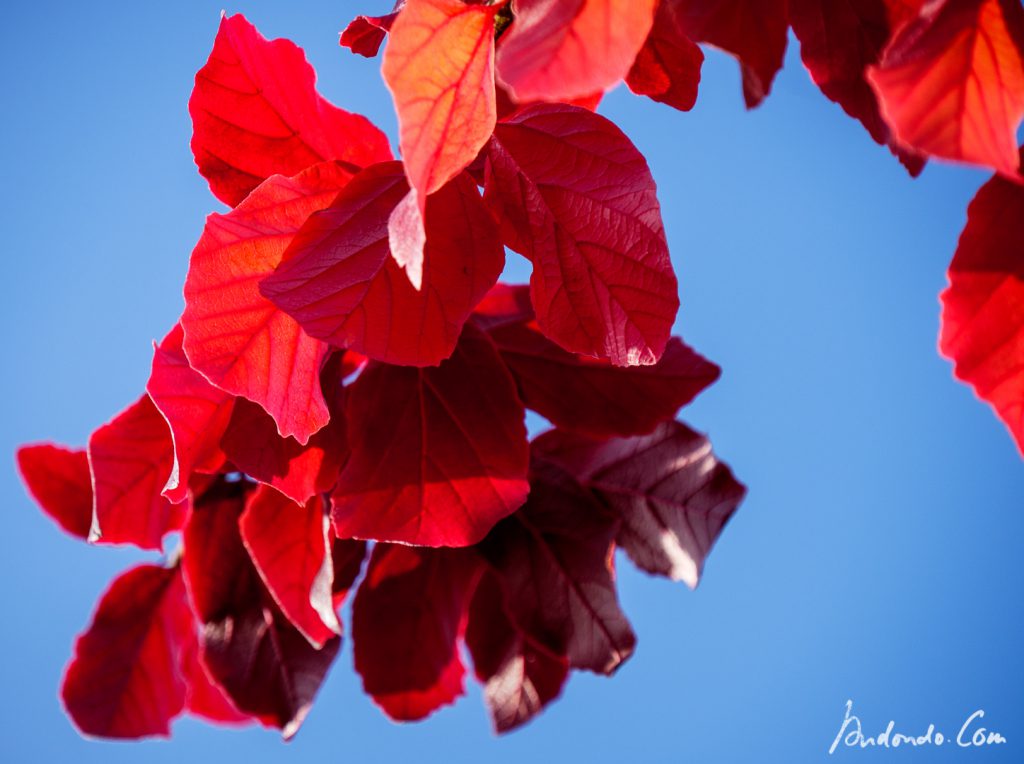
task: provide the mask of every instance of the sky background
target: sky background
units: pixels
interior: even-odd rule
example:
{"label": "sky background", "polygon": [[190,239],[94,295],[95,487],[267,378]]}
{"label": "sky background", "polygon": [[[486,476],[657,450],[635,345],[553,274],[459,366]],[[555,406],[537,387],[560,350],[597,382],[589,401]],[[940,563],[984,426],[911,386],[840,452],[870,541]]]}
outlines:
{"label": "sky background", "polygon": [[[751,492],[719,542],[697,592],[637,573],[621,561],[621,600],[640,638],[636,654],[612,680],[575,674],[562,698],[526,729],[499,740],[491,734],[478,689],[421,725],[394,726],[362,694],[347,644],[302,731],[287,747],[271,731],[218,729],[182,719],[171,742],[116,744],[83,741],[64,717],[55,694],[73,642],[110,578],[146,556],[126,549],[91,548],[64,535],[30,503],[15,473],[13,452],[19,443],[51,439],[74,445],[138,396],[148,376],[152,344],[177,319],[188,258],[208,212],[220,209],[191,162],[187,103],[194,74],[208,57],[223,1],[7,4],[0,33],[3,165],[0,199],[7,291],[0,307],[3,511],[0,571],[7,602],[0,635],[0,760],[7,762],[396,762],[648,761],[661,762],[824,761],[850,698],[870,735],[896,719],[897,731],[922,735],[930,722],[949,736],[977,709],[1010,743],[985,750],[838,750],[833,761],[1024,761],[1024,564],[1024,469],[1007,431],[937,356],[938,298],[970,198],[986,176],[964,168],[934,166],[916,181],[811,84],[793,45],[771,98],[754,113],[743,110],[737,65],[721,53],[708,54],[698,107],[686,115],[617,89],[602,106],[647,156],[657,182],[683,303],[677,327],[687,341],[724,368],[722,379],[682,416],[709,435]],[[307,49],[325,95],[343,108],[364,113],[395,137],[395,117],[376,62],[340,50],[336,33],[356,13],[384,11],[389,2],[238,2],[227,10],[244,12],[269,37],[288,36]]]}

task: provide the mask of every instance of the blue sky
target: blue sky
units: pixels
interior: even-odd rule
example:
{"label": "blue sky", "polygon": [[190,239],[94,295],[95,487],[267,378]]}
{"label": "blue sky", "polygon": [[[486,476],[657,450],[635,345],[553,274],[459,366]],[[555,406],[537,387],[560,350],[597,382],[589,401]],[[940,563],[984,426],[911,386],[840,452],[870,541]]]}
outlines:
{"label": "blue sky", "polygon": [[[477,691],[422,725],[394,726],[361,694],[347,645],[302,732],[285,748],[271,732],[218,730],[189,720],[176,724],[173,741],[126,745],[82,741],[64,718],[55,694],[72,642],[110,578],[144,556],[125,549],[90,548],[64,536],[28,501],[13,471],[13,451],[20,442],[49,439],[75,444],[139,394],[148,375],[151,345],[179,315],[186,262],[208,212],[220,209],[192,165],[186,104],[195,72],[207,58],[222,5],[194,0],[182,3],[21,4],[8,8],[0,36],[5,180],[0,186],[8,291],[0,306],[4,360],[0,487],[6,509],[0,568],[8,602],[0,642],[0,759],[7,761],[146,762],[181,761],[424,761],[824,761],[849,698],[871,734],[895,719],[899,731],[921,734],[930,723],[952,735],[975,709],[1010,741],[1000,748],[837,752],[832,760],[1017,761],[1024,759],[1024,621],[1021,617],[1024,471],[1009,435],[937,355],[938,298],[969,200],[985,175],[964,168],[930,167],[917,182],[812,85],[793,50],[767,104],[750,114],[743,109],[737,66],[722,54],[709,54],[697,110],[685,115],[618,90],[602,106],[646,154],[657,180],[682,298],[678,327],[687,341],[724,367],[723,379],[683,415],[690,424],[710,433],[718,451],[750,487],[750,496],[724,534],[697,593],[621,568],[621,598],[641,640],[636,655],[612,680],[575,675],[563,698],[527,729],[501,740],[492,737]],[[325,96],[395,132],[394,116],[375,61],[365,61],[337,48],[337,33],[352,14],[384,10],[381,2],[242,2],[227,9],[245,12],[267,36],[291,36],[309,52]]]}

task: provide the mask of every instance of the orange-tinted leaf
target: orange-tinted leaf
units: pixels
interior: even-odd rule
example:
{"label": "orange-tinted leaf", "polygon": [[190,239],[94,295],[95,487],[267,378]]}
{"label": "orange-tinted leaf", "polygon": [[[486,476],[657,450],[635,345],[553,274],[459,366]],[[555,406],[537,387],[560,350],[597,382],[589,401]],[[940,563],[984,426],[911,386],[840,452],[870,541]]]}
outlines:
{"label": "orange-tinted leaf", "polygon": [[362,677],[365,690],[390,718],[402,721],[422,719],[463,694],[464,669],[459,655],[458,642],[470,596],[479,571],[479,563],[473,554],[463,550],[425,549],[379,543],[374,549],[365,579],[357,592],[353,607],[353,639],[356,670]]}
{"label": "orange-tinted leaf", "polygon": [[979,396],[990,403],[1010,430],[1020,450],[1024,455],[1024,224],[1024,187],[996,177],[982,188],[968,209],[968,222],[949,270],[950,287],[942,294],[943,310],[940,346],[943,354],[955,362],[955,376],[973,387]]}
{"label": "orange-tinted leaf", "polygon": [[359,167],[392,158],[386,137],[364,117],[343,111],[322,98],[315,90],[315,74],[301,49],[286,39],[266,40],[241,14],[223,18],[208,63],[196,74],[196,85],[188,106],[194,125],[192,149],[201,173],[209,182],[215,196],[234,207],[262,182],[274,174],[291,176],[323,160],[341,160]]}
{"label": "orange-tinted leaf", "polygon": [[645,160],[628,138],[607,119],[580,108],[561,105],[538,105],[522,111],[498,126],[488,151],[485,199],[501,221],[505,244],[532,259],[531,296],[541,331],[567,351],[604,358],[619,366],[652,365],[661,357],[678,309],[677,284],[669,256],[655,184]]}
{"label": "orange-tinted leaf", "polygon": [[925,5],[917,18],[907,23],[891,42],[880,64],[869,69],[868,77],[880,101],[882,113],[898,141],[906,147],[941,158],[989,166],[1007,177],[1017,177],[1020,165],[1016,135],[1024,113],[1024,8],[1018,0],[941,0]]}
{"label": "orange-tinted leaf", "polygon": [[329,412],[320,388],[320,369],[326,353],[325,344],[306,335],[298,324],[259,293],[259,282],[276,268],[296,232],[312,213],[327,207],[352,175],[338,163],[329,162],[312,167],[291,179],[277,176],[268,179],[235,209],[224,215],[212,214],[192,255],[185,285],[185,310],[180,321],[185,334],[183,348],[191,366],[221,389],[259,404],[274,418],[282,437],[292,436],[303,444],[329,421]]}
{"label": "orange-tinted leaf", "polygon": [[639,52],[626,78],[627,85],[635,94],[648,96],[654,100],[684,111],[692,109],[696,101],[704,56],[699,47],[688,36],[679,15],[678,4],[664,0],[658,6],[654,24],[643,46]]}
{"label": "orange-tinted leaf", "polygon": [[497,75],[516,101],[522,103],[532,101],[565,102],[607,90],[626,77],[652,27],[657,0],[514,0],[515,22],[502,38],[497,55]]}
{"label": "orange-tinted leaf", "polygon": [[662,0],[676,5],[684,32],[695,42],[710,44],[735,56],[741,65],[744,98],[748,109],[758,106],[770,92],[776,74],[782,68],[787,42],[788,26],[786,0]]}
{"label": "orange-tinted leaf", "polygon": [[213,385],[190,366],[182,348],[183,333],[179,323],[155,349],[150,379],[147,384],[147,392],[168,425],[174,446],[174,463],[170,478],[163,493],[170,501],[181,502],[187,497],[188,483],[194,471],[215,472],[224,464],[225,457],[220,445],[220,440],[232,415],[234,397]]}
{"label": "orange-tinted leaf", "polygon": [[647,436],[597,440],[556,430],[538,437],[533,444],[534,459],[555,463],[601,499],[622,521],[616,540],[641,569],[696,587],[709,551],[746,494],[746,488],[736,481],[728,467],[715,458],[708,440],[679,422],[668,422]]}
{"label": "orange-tinted leaf", "polygon": [[523,409],[511,379],[491,341],[471,325],[467,325],[453,356],[436,368],[420,369],[371,363],[351,386],[347,406],[350,443],[355,446],[334,494],[333,522],[338,537],[381,540],[427,546],[467,546],[479,541],[497,521],[517,510],[527,495],[528,450]]}
{"label": "orange-tinted leaf", "polygon": [[174,449],[168,425],[147,394],[137,402],[95,431],[89,439],[88,456],[92,474],[94,509],[89,541],[111,544],[131,543],[147,549],[162,549],[162,538],[166,533],[180,529],[185,519],[186,504],[173,504],[162,495],[174,468]]}
{"label": "orange-tinted leaf", "polygon": [[16,454],[19,471],[29,493],[42,509],[70,535],[83,539],[88,537],[92,521],[93,501],[90,470],[86,451],[50,444],[40,444],[21,447]]}
{"label": "orange-tinted leaf", "polygon": [[348,347],[377,360],[397,364],[423,366],[436,365],[451,355],[467,317],[499,276],[505,260],[499,236],[472,180],[464,173],[427,200],[427,234],[421,288],[417,290],[401,271],[389,248],[389,218],[408,190],[400,163],[379,164],[360,173],[327,210],[313,216],[301,230],[275,273],[264,280],[260,290],[300,323],[309,334],[341,347]]}
{"label": "orange-tinted leaf", "polygon": [[477,155],[492,133],[496,118],[494,75],[494,17],[501,5],[468,4],[458,0],[408,0],[392,26],[382,65],[383,76],[394,97],[400,128],[400,146],[410,184],[417,194],[420,211],[424,209],[426,196],[438,190],[465,168]]}
{"label": "orange-tinted leaf", "polygon": [[195,638],[193,617],[186,598],[180,568],[143,565],[132,569],[118,577],[103,596],[89,627],[76,641],[74,657],[64,678],[61,694],[64,705],[75,724],[84,734],[107,738],[133,738],[170,735],[170,723],[184,708],[186,697],[186,679],[181,667],[185,652]]}

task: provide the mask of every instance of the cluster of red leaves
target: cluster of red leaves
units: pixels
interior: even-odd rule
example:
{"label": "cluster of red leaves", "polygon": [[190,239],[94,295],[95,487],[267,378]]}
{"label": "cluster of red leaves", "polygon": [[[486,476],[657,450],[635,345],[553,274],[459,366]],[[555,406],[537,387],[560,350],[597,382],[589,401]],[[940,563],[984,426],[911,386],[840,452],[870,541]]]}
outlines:
{"label": "cluster of red leaves", "polygon": [[[190,260],[182,319],[155,349],[151,379],[142,398],[93,434],[85,451],[32,445],[19,452],[21,471],[34,497],[69,533],[97,542],[161,549],[167,533],[182,532],[182,547],[165,566],[141,565],[114,581],[75,650],[62,693],[71,718],[87,734],[118,737],[164,734],[183,710],[221,723],[255,720],[293,735],[340,648],[339,607],[351,589],[355,664],[368,694],[394,720],[420,719],[462,694],[466,647],[498,730],[516,728],[558,696],[571,668],[610,674],[631,654],[636,639],[617,602],[613,551],[620,546],[641,569],[696,586],[706,555],[745,492],[702,437],[673,419],[679,409],[717,378],[718,369],[670,334],[679,303],[653,180],[643,157],[620,130],[592,109],[616,83],[684,111],[695,105],[705,42],[738,58],[748,107],[764,100],[782,63],[791,26],[814,81],[917,175],[929,156],[990,166],[1000,175],[974,201],[946,296],[942,348],[1024,441],[1024,240],[1015,224],[1024,214],[1016,132],[1024,112],[1024,12],[1018,0],[402,0],[387,17],[357,17],[342,34],[341,44],[372,58],[389,37],[381,66],[397,108],[402,162],[394,161],[384,135],[368,121],[323,100],[302,51],[286,40],[267,41],[241,16],[225,18],[190,101],[195,160],[215,195],[233,209],[210,217]],[[499,284],[507,247],[532,261],[529,288]],[[524,420],[529,407],[555,427],[528,443]]]}

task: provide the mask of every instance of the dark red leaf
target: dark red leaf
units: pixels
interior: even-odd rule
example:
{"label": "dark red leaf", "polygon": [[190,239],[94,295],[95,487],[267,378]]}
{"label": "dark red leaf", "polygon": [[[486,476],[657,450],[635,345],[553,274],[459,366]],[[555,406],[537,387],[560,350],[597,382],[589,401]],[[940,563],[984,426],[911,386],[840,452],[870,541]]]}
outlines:
{"label": "dark red leaf", "polygon": [[484,330],[489,330],[509,324],[518,324],[533,321],[535,317],[528,289],[520,285],[512,285],[499,282],[488,293],[473,312],[473,324]]}
{"label": "dark red leaf", "polygon": [[328,539],[329,522],[321,499],[314,498],[304,505],[297,504],[272,488],[261,486],[249,499],[240,523],[242,539],[265,585],[284,615],[318,649],[342,631],[332,601],[333,572]]}
{"label": "dark red leaf", "polygon": [[770,92],[776,74],[782,67],[787,43],[788,25],[786,0],[663,0],[675,3],[683,29],[692,41],[712,45],[734,55],[741,63],[744,99],[748,108],[757,107]]}
{"label": "dark red leaf", "polygon": [[550,653],[567,656],[572,667],[611,675],[632,653],[636,638],[617,601],[612,557],[619,520],[605,511],[574,479],[551,464],[535,463],[531,475],[531,497],[519,512],[498,524],[478,548],[499,579],[506,596],[509,616],[528,638]]}
{"label": "dark red leaf", "polygon": [[350,389],[347,410],[350,443],[358,444],[342,473],[334,497],[333,522],[338,536],[433,546],[465,546],[478,542],[497,521],[517,510],[527,495],[528,450],[523,410],[512,381],[491,341],[469,324],[452,357],[436,368],[419,369],[370,363]]}
{"label": "dark red leaf", "polygon": [[267,180],[234,210],[225,215],[212,214],[192,255],[185,285],[185,310],[180,321],[184,331],[184,351],[192,367],[224,391],[260,404],[275,420],[282,437],[294,436],[302,445],[329,421],[329,412],[320,388],[320,370],[327,350],[325,344],[306,335],[298,324],[259,293],[259,282],[274,271],[293,237],[312,213],[327,207],[352,176],[343,166],[332,162],[314,166],[291,179],[275,176]]}
{"label": "dark red leaf", "polygon": [[314,434],[305,447],[293,438],[281,438],[272,418],[260,407],[244,399],[237,399],[232,418],[220,443],[234,467],[250,477],[272,486],[301,505],[314,495],[330,491],[336,484],[341,467],[349,455],[344,413],[344,393],[337,378],[343,371],[344,357],[335,356],[327,364],[322,375],[322,390],[329,403],[330,421],[325,427]]}
{"label": "dark red leaf", "polygon": [[479,571],[476,556],[464,550],[428,549],[378,544],[372,554],[367,574],[355,597],[353,608],[353,640],[356,669],[362,677],[365,690],[390,718],[402,721],[421,720],[440,707],[451,703],[462,694],[464,669],[459,655],[458,644],[469,599]]}
{"label": "dark red leaf", "polygon": [[652,26],[657,0],[513,0],[515,19],[510,29],[503,35],[497,54],[498,76],[517,102],[542,101],[568,101],[608,90],[627,75]]}
{"label": "dark red leaf", "polygon": [[76,641],[74,657],[65,674],[61,694],[66,710],[80,731],[88,735],[109,738],[133,738],[170,735],[170,723],[183,709],[186,696],[186,679],[181,669],[183,652],[194,638],[194,626],[179,568],[142,565],[119,576],[103,596],[89,627]]}
{"label": "dark red leaf", "polygon": [[366,557],[367,547],[366,542],[335,538],[332,531],[331,556],[334,577],[332,587],[333,600],[335,608],[339,608],[347,598],[358,578]]}
{"label": "dark red leaf", "polygon": [[400,147],[409,181],[417,196],[419,209],[423,211],[426,197],[441,188],[473,161],[492,133],[496,118],[494,74],[494,18],[504,1],[494,4],[465,3],[460,0],[408,0],[391,28],[382,63],[382,74],[394,98],[399,121]]}
{"label": "dark red leaf", "polygon": [[319,651],[281,614],[264,588],[244,546],[239,531],[239,519],[252,486],[243,482],[222,482],[197,499],[184,533],[185,551],[184,570],[189,592],[202,627],[200,656],[211,678],[223,689],[240,712],[253,716],[265,725],[281,728],[286,740],[297,732],[341,644],[336,636]]}
{"label": "dark red leaf", "polygon": [[623,521],[616,540],[639,567],[646,571],[697,586],[706,558],[722,530],[745,496],[746,488],[736,481],[728,467],[716,458],[707,439],[677,421],[662,425],[648,436],[600,441],[555,430],[540,436],[533,444],[534,459],[558,464],[599,497]]}
{"label": "dark red leaf", "polygon": [[644,45],[639,52],[626,79],[627,84],[632,91],[683,111],[691,110],[696,102],[704,57],[700,49],[688,36],[679,15],[678,4],[667,0],[659,3],[654,24]]}
{"label": "dark red leaf", "polygon": [[489,146],[485,198],[503,224],[505,243],[534,261],[531,293],[539,324],[546,335],[568,351],[605,358],[617,365],[652,365],[662,356],[678,307],[677,284],[668,252],[654,181],[642,155],[619,129],[603,117],[573,106],[545,105],[528,108],[499,125]]}
{"label": "dark red leaf", "polygon": [[880,64],[869,68],[868,77],[879,99],[883,115],[900,144],[914,150],[941,158],[989,166],[1007,177],[1019,177],[1020,162],[1017,149],[1017,131],[1024,116],[1024,9],[1019,0],[936,0],[925,5],[917,18],[905,24],[886,50]]}
{"label": "dark red leaf", "polygon": [[186,504],[173,504],[162,495],[174,469],[174,449],[168,425],[147,394],[137,402],[95,431],[89,439],[88,456],[92,474],[94,505],[89,541],[111,544],[131,543],[146,549],[161,549],[163,536],[167,533],[180,529],[185,519]]}
{"label": "dark red leaf", "polygon": [[866,78],[867,67],[878,63],[892,34],[906,19],[906,6],[896,0],[789,0],[790,21],[801,46],[801,57],[814,81],[828,98],[837,103],[852,117],[860,120],[876,143],[888,146],[914,176],[918,175],[924,166],[924,158],[914,152],[900,147],[894,140],[888,126],[882,118],[876,96]]}
{"label": "dark red leaf", "polygon": [[428,199],[426,224],[427,232],[421,288],[416,290],[389,251],[389,218],[408,190],[400,163],[379,164],[360,173],[329,208],[313,216],[301,230],[275,273],[264,280],[261,289],[276,305],[300,322],[308,334],[384,362],[420,366],[435,365],[451,355],[469,313],[494,283],[504,266],[504,253],[493,222],[482,203],[473,181],[464,173]]}
{"label": "dark red leaf", "polygon": [[497,579],[489,573],[481,581],[471,602],[465,636],[466,644],[471,654],[477,678],[484,683],[484,695],[496,732],[508,732],[524,724],[542,711],[544,707],[557,698],[568,675],[569,664],[566,658],[554,656],[534,644],[512,622],[505,611],[504,596]]}
{"label": "dark red leaf", "polygon": [[527,320],[493,327],[489,333],[516,382],[523,403],[559,427],[596,436],[645,434],[651,432],[658,424],[674,417],[679,408],[688,403],[718,378],[721,370],[674,337],[670,340],[660,361],[653,366],[622,368],[594,359],[565,352],[543,335],[535,321]]}
{"label": "dark red leaf", "polygon": [[21,447],[16,454],[19,471],[29,493],[42,509],[70,535],[84,539],[88,537],[92,521],[93,501],[90,470],[86,451],[50,444],[40,444]]}
{"label": "dark red leaf", "polygon": [[201,661],[198,642],[193,636],[193,643],[184,656],[183,671],[188,683],[185,711],[193,715],[218,724],[242,724],[253,721],[250,717],[238,711],[224,692],[210,677]]}
{"label": "dark red leaf", "polygon": [[398,13],[392,13],[377,17],[361,15],[352,20],[340,36],[340,44],[344,47],[348,47],[352,52],[371,59],[376,56],[387,34],[397,17]]}
{"label": "dark red leaf", "polygon": [[955,376],[973,387],[977,395],[991,404],[1012,433],[1020,450],[1024,456],[1024,225],[1024,187],[996,177],[982,188],[968,209],[968,221],[949,271],[950,286],[942,295],[943,308],[940,347],[943,354],[955,362]]}
{"label": "dark red leaf", "polygon": [[315,74],[301,49],[286,39],[266,40],[241,14],[223,18],[209,60],[196,76],[196,84],[189,103],[194,129],[191,147],[202,175],[209,181],[212,192],[229,206],[235,206],[272,174],[293,176],[312,165],[325,160],[341,160],[359,167],[392,158],[386,137],[364,117],[341,110],[322,98],[315,90]]}
{"label": "dark red leaf", "polygon": [[203,376],[191,368],[182,348],[183,333],[179,324],[175,326],[155,350],[151,374],[147,387],[147,393],[168,424],[173,442],[174,462],[170,477],[163,493],[172,502],[182,502],[187,496],[189,480],[194,471],[214,473],[224,464],[225,456],[220,446],[220,440],[232,415],[234,397],[213,385]]}

